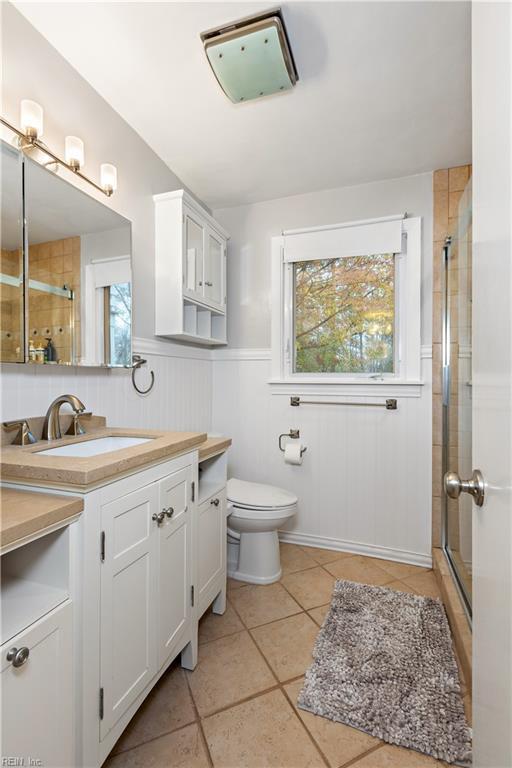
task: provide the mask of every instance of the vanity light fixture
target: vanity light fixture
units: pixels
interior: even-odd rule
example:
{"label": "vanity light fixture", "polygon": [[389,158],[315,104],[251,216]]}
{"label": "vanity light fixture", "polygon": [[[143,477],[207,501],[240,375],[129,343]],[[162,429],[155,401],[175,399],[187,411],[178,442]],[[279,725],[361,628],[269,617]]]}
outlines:
{"label": "vanity light fixture", "polygon": [[50,150],[41,139],[43,132],[43,108],[34,101],[23,99],[20,106],[20,121],[21,129],[17,128],[0,116],[0,123],[16,135],[18,146],[23,152],[29,152],[35,148],[51,159],[45,166],[63,166],[104,194],[109,197],[117,190],[117,168],[111,164],[101,164],[100,169],[100,185],[93,181],[81,172],[84,162],[84,142],[76,136],[66,136],[65,141],[65,159],[63,159]]}
{"label": "vanity light fixture", "polygon": [[101,185],[106,194],[112,194],[117,188],[117,169],[115,165],[106,163],[100,165],[100,175]]}
{"label": "vanity light fixture", "polygon": [[299,79],[288,37],[281,9],[275,8],[207,31],[201,34],[207,58],[220,86],[231,101],[235,103],[246,101],[293,88]]}
{"label": "vanity light fixture", "polygon": [[65,158],[66,162],[74,171],[79,170],[84,166],[84,144],[82,140],[75,136],[65,136]]}
{"label": "vanity light fixture", "polygon": [[24,135],[30,140],[38,140],[43,134],[43,108],[35,101],[24,99],[20,105],[20,119],[21,129]]}

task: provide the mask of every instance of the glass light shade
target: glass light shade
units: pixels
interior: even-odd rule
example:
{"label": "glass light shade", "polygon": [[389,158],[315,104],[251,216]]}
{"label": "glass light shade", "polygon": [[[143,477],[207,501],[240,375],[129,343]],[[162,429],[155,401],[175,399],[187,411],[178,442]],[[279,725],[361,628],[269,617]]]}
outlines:
{"label": "glass light shade", "polygon": [[281,91],[290,90],[294,85],[296,80],[289,63],[280,20],[275,17],[260,23],[249,25],[246,34],[242,34],[240,29],[219,36],[206,41],[205,46],[207,57],[218,81],[227,96],[235,103],[249,100]]}
{"label": "glass light shade", "polygon": [[75,136],[65,136],[65,162],[74,169],[78,170],[84,166],[84,144],[82,140]]}
{"label": "glass light shade", "polygon": [[109,163],[105,163],[100,165],[100,174],[101,186],[107,193],[112,194],[117,188],[117,167]]}
{"label": "glass light shade", "polygon": [[27,137],[36,139],[41,137],[43,134],[43,108],[37,103],[31,100],[25,99],[21,101],[20,110],[20,120],[21,130]]}

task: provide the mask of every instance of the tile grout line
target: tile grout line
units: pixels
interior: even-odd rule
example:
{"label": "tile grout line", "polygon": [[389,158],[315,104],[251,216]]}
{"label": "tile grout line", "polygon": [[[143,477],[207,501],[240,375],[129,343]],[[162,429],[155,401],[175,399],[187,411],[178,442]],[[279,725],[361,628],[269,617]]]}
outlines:
{"label": "tile grout line", "polygon": [[202,721],[194,699],[192,690],[189,683],[189,675],[184,672],[184,675],[188,692],[192,703],[193,710],[195,714],[199,732],[204,748],[206,752],[207,760],[209,762],[210,768],[213,768],[214,764],[202,725]]}
{"label": "tile grout line", "polygon": [[356,763],[385,746],[387,743],[379,739],[379,743],[357,756],[338,766],[338,768],[350,768],[348,767],[358,764]]}

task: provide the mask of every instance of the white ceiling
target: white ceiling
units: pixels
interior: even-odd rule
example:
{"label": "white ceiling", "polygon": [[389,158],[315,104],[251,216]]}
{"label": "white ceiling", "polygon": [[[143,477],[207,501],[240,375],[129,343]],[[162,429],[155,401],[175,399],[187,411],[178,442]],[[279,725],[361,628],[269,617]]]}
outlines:
{"label": "white ceiling", "polygon": [[15,3],[21,12],[144,139],[169,166],[212,209],[306,192],[390,178],[466,163],[471,157],[470,56],[470,3],[461,2],[285,2],[282,6],[301,81],[293,91],[234,106],[221,91],[206,60],[199,34],[206,29],[272,6],[271,0],[267,3],[167,2],[119,2]]}

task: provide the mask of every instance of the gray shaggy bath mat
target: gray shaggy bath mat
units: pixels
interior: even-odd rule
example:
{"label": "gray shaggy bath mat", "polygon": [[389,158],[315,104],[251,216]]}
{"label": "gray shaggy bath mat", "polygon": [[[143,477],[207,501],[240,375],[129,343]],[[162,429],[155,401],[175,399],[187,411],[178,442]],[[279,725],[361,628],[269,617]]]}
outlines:
{"label": "gray shaggy bath mat", "polygon": [[414,749],[447,762],[469,763],[471,759],[471,733],[466,723],[457,667],[452,648],[450,632],[444,609],[440,600],[347,581],[336,581],[330,608],[316,641],[313,653],[314,662],[308,670],[298,702],[300,708],[361,730],[392,744]]}

